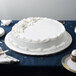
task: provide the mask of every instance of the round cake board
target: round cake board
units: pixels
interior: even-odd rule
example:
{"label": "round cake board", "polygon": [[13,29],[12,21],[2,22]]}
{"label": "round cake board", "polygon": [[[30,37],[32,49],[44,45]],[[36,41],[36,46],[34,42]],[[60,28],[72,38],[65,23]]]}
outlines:
{"label": "round cake board", "polygon": [[58,46],[55,47],[50,50],[46,51],[32,51],[24,50],[18,47],[13,44],[12,43],[10,40],[11,32],[10,32],[6,35],[5,39],[5,43],[7,47],[13,51],[17,52],[18,53],[24,54],[27,55],[25,54],[30,55],[39,55],[37,56],[41,55],[45,55],[54,54],[60,52],[66,48],[72,43],[72,39],[71,35],[67,32],[66,31],[67,35],[67,38],[65,42],[64,41],[64,45],[63,43],[62,45],[58,47]]}

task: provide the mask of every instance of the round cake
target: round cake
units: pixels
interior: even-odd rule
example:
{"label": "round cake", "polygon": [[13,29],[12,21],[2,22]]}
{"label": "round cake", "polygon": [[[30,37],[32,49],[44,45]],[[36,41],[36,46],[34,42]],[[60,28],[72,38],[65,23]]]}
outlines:
{"label": "round cake", "polygon": [[66,42],[68,37],[66,36],[68,36],[64,27],[62,23],[61,23],[56,20],[48,18],[36,17],[29,17],[31,18],[24,19],[20,21],[13,26],[11,31],[10,32],[11,36],[10,34],[9,40],[11,41],[11,44],[27,52],[30,52],[34,54],[34,55],[37,54],[39,55],[39,52],[42,52],[40,53],[45,52],[45,54],[48,50],[48,52],[51,51],[51,53],[56,52],[56,51],[52,49],[57,48],[61,46]]}

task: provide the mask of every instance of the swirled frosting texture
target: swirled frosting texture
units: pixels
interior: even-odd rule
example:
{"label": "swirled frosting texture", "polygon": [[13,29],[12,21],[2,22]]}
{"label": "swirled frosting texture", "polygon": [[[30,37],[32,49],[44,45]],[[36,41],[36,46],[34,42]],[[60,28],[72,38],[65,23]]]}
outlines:
{"label": "swirled frosting texture", "polygon": [[35,17],[29,17],[31,18],[24,19],[20,21],[16,24],[14,25],[12,29],[12,33],[15,33],[12,35],[14,35],[19,38],[24,39],[31,41],[42,41],[55,38],[59,36],[64,32],[65,32],[65,28],[64,28],[63,24],[62,24],[56,20],[51,19],[47,18]]}

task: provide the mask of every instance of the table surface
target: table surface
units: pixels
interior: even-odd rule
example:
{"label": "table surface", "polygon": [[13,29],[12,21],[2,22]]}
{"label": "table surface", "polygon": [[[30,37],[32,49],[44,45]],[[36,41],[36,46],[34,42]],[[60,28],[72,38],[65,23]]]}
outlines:
{"label": "table surface", "polygon": [[[71,35],[73,39],[72,44],[66,49],[59,53],[47,56],[39,57],[41,56],[36,57],[38,56],[32,56],[22,55],[14,52],[8,48],[6,47],[5,43],[1,43],[3,44],[0,43],[0,46],[1,46],[3,50],[9,49],[9,52],[8,50],[7,54],[16,58],[20,60],[20,62],[16,64],[12,64],[15,66],[52,66],[56,67],[54,66],[59,67],[57,66],[61,67],[62,66],[61,61],[62,57],[70,53],[72,53],[70,52],[74,49],[76,49],[76,34],[74,33],[74,29],[76,25],[76,21],[70,21],[66,20],[68,21],[59,21],[63,23],[66,29]],[[1,20],[0,23],[0,27],[4,28],[6,33],[3,37],[0,38],[0,41],[3,41],[6,35],[9,31],[11,31],[13,25],[17,23],[19,20],[13,20],[11,24],[8,26],[1,26]]]}

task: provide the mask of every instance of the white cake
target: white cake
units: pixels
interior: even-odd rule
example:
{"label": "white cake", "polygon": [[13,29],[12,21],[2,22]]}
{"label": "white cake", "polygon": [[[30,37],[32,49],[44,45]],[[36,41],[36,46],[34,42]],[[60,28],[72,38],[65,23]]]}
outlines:
{"label": "white cake", "polygon": [[15,45],[18,45],[20,48],[25,49],[29,49],[33,50],[36,49],[40,50],[45,48],[45,50],[48,48],[58,45],[65,41],[66,39],[65,40],[66,36],[65,38],[66,35],[64,26],[59,22],[55,20],[46,18],[26,18],[28,19],[24,19],[19,22],[13,26],[11,33],[12,35],[12,39]]}
{"label": "white cake", "polygon": [[[61,23],[56,20],[51,19],[47,18],[37,17],[29,17],[31,18],[24,19],[15,24],[10,32],[11,33],[7,35],[5,39],[7,46],[8,46],[13,49],[14,48],[10,45],[14,45],[17,49],[17,47],[23,50],[23,52],[21,53],[32,54],[33,52],[33,55],[40,55],[47,54],[47,52],[49,53],[53,53],[57,51],[52,49],[56,48],[54,49],[61,47],[63,48],[63,46],[66,42],[68,40],[67,38],[67,34],[65,29],[62,23]],[[72,40],[70,40],[70,43],[68,44],[70,44]],[[9,41],[12,43],[9,44]],[[69,45],[64,46],[66,47]],[[9,39],[8,41],[8,37]],[[15,48],[14,50],[16,50]]]}

